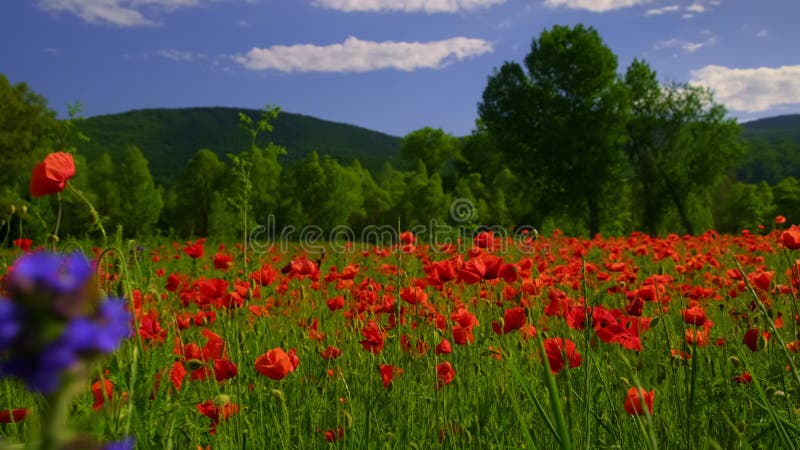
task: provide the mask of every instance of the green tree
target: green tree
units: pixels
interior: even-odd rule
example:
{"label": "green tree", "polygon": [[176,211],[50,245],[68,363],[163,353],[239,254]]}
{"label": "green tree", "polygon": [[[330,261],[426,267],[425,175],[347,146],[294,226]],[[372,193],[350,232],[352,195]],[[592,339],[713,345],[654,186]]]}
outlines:
{"label": "green tree", "polygon": [[360,172],[342,166],[334,159],[328,156],[319,157],[316,152],[312,152],[298,164],[288,170],[284,185],[285,212],[290,224],[299,228],[308,225],[313,225],[328,230],[340,225],[347,225],[359,220],[363,220],[366,215],[360,177]]}
{"label": "green tree", "polygon": [[566,208],[586,212],[590,233],[597,233],[600,228],[603,186],[617,182],[615,167],[622,163],[621,144],[624,140],[628,104],[626,92],[617,74],[617,57],[604,43],[595,29],[578,25],[574,27],[557,26],[543,32],[532,44],[531,50],[524,61],[527,74],[516,62],[507,62],[490,77],[479,107],[480,121],[495,138],[508,164],[522,179],[529,192],[544,200],[540,205],[551,210]]}
{"label": "green tree", "polygon": [[369,170],[361,166],[360,162],[356,160],[347,168],[359,183],[363,200],[363,217],[355,217],[350,221],[351,225],[360,230],[369,225],[375,225],[377,226],[389,223],[387,213],[392,209],[392,200],[388,191],[384,190],[375,180]]}
{"label": "green tree", "polygon": [[103,221],[113,216],[118,216],[119,204],[120,200],[114,176],[114,169],[112,159],[108,153],[103,153],[100,157],[96,159],[90,168],[89,173],[89,188],[96,199],[95,206]]}
{"label": "green tree", "polygon": [[441,129],[436,129],[429,127],[425,127],[407,134],[401,141],[401,156],[413,169],[420,160],[424,163],[430,173],[439,173],[454,184],[457,176],[455,164],[464,160],[460,152],[461,145],[459,139],[445,132]]}
{"label": "green tree", "polygon": [[755,184],[741,183],[737,182],[721,186],[717,193],[714,204],[715,229],[722,232],[737,233],[744,229],[755,230],[760,225],[772,226],[775,208],[772,190],[766,182]]}
{"label": "green tree", "polygon": [[218,157],[216,153],[208,149],[201,149],[190,159],[179,179],[176,186],[177,201],[175,222],[176,221],[180,231],[192,235],[208,236],[212,207],[217,193],[223,188],[227,170],[226,166]]}
{"label": "green tree", "polygon": [[775,213],[781,215],[785,216],[789,224],[800,224],[800,180],[793,177],[787,177],[771,188],[772,189],[775,207]]}
{"label": "green tree", "polygon": [[726,108],[715,102],[710,91],[686,84],[674,84],[659,87],[655,74],[645,62],[635,60],[626,72],[625,81],[632,98],[632,116],[628,126],[629,139],[626,148],[634,171],[645,227],[649,233],[655,233],[663,215],[670,209],[674,209],[684,229],[693,235],[701,219],[694,213],[709,209],[697,204],[707,204],[716,187],[735,166],[744,149],[739,138],[739,128],[734,119],[726,118]]}
{"label": "green tree", "polygon": [[163,206],[163,202],[161,194],[155,185],[148,166],[148,162],[139,149],[133,145],[125,150],[123,158],[115,169],[114,176],[120,196],[120,206],[118,215],[113,218],[113,222],[122,226],[125,235],[141,235],[151,231],[158,221],[161,210]]}
{"label": "green tree", "polygon": [[48,153],[57,149],[52,148],[55,138],[55,133],[58,127],[55,112],[49,109],[45,98],[35,93],[24,82],[12,85],[4,75],[0,74],[0,165],[3,169],[0,173],[0,186],[7,189],[7,192],[27,192],[29,177],[34,166]]}

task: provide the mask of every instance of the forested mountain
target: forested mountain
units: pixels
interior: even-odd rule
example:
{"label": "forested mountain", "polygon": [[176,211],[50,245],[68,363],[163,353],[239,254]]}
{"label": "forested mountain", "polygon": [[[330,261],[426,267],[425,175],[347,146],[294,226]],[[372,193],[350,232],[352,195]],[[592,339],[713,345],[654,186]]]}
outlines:
{"label": "forested mountain", "polygon": [[800,114],[792,114],[765,118],[747,122],[742,124],[742,136],[747,140],[764,140],[773,142],[789,140],[800,144]]}
{"label": "forested mountain", "polygon": [[[200,108],[135,110],[118,114],[95,116],[80,121],[79,129],[92,140],[80,145],[80,152],[90,159],[96,158],[107,151],[114,160],[129,146],[136,145],[150,162],[150,168],[157,183],[169,185],[199,149],[211,149],[224,160],[227,154],[249,150],[249,136],[239,128],[238,113],[242,112],[257,120],[262,111],[219,107]],[[274,132],[259,135],[259,143],[273,142],[286,148],[289,152],[283,157],[286,162],[301,160],[313,151],[331,156],[344,163],[358,159],[364,167],[376,170],[386,161],[394,162],[400,155],[400,138],[356,126],[323,120],[304,115],[281,112],[273,122]]]}
{"label": "forested mountain", "polygon": [[794,114],[761,119],[742,124],[742,137],[748,144],[748,149],[737,170],[737,177],[742,181],[753,183],[764,181],[774,184],[787,177],[800,178],[800,114]]}

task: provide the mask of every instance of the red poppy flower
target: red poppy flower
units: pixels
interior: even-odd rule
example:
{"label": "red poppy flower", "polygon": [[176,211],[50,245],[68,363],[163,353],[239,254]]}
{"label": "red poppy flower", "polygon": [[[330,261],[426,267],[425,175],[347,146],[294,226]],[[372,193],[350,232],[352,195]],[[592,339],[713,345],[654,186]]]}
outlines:
{"label": "red poppy flower", "polygon": [[238,375],[238,368],[236,364],[229,360],[225,359],[215,359],[213,365],[215,378],[217,382],[221,382],[235,377]]}
{"label": "red poppy flower", "polygon": [[439,387],[450,384],[453,380],[455,376],[455,371],[452,366],[449,362],[445,361],[446,362],[441,363],[436,366],[438,385]]}
{"label": "red poppy flower", "polygon": [[345,430],[341,427],[336,428],[338,429],[329,429],[323,433],[323,438],[328,442],[334,442],[344,437]]}
{"label": "red poppy flower", "polygon": [[686,324],[698,326],[703,326],[706,321],[706,314],[705,309],[698,305],[695,305],[683,311],[683,317]]}
{"label": "red poppy flower", "polygon": [[446,339],[442,339],[442,341],[436,346],[435,351],[436,354],[450,354],[452,351],[452,347],[450,342]]}
{"label": "red poppy flower", "polygon": [[13,243],[16,247],[25,252],[29,251],[31,247],[33,242],[31,239],[25,238],[20,238],[13,240]]}
{"label": "red poppy flower", "polygon": [[154,314],[149,313],[143,315],[141,318],[139,330],[139,334],[143,340],[155,343],[163,343],[167,336],[167,330],[163,329]]}
{"label": "red poppy flower", "polygon": [[792,250],[800,249],[800,230],[795,227],[789,229],[782,232],[780,238],[781,242],[785,248]]}
{"label": "red poppy flower", "polygon": [[26,408],[17,408],[15,409],[10,409],[0,410],[0,423],[14,423],[23,421],[27,417],[28,411]]}
{"label": "red poppy flower", "polygon": [[204,253],[204,247],[205,239],[200,238],[193,243],[187,243],[183,250],[185,254],[191,258],[196,259],[201,258]]}
{"label": "red poppy flower", "polygon": [[555,374],[559,373],[565,366],[566,361],[571,369],[580,366],[581,362],[581,356],[577,351],[574,342],[568,339],[564,339],[560,338],[550,338],[544,341],[544,345],[547,358],[550,365],[551,372]]}
{"label": "red poppy flower", "polygon": [[239,412],[239,405],[230,402],[230,398],[225,395],[218,395],[213,401],[209,400],[201,404],[196,405],[197,410],[203,415],[211,419],[211,427],[209,433],[212,434],[216,434],[216,427],[220,421],[226,420],[235,414]]}
{"label": "red poppy flower", "polygon": [[360,341],[361,344],[364,349],[374,354],[378,354],[383,350],[385,343],[385,333],[381,331],[378,325],[375,321],[370,321],[367,325],[362,328],[361,333],[365,339]]}
{"label": "red poppy flower", "polygon": [[275,380],[280,380],[296,369],[287,353],[280,348],[275,348],[260,356],[256,359],[255,364],[256,371],[263,375]]}
{"label": "red poppy flower", "polygon": [[379,368],[384,388],[388,388],[392,381],[395,376],[402,374],[403,370],[400,368],[389,365],[381,364]]}
{"label": "red poppy flower", "polygon": [[655,391],[654,389],[648,392],[641,388],[631,387],[627,392],[626,398],[624,404],[625,411],[630,415],[637,415],[644,414],[644,409],[642,404],[646,405],[650,415],[653,415],[653,406]]}
{"label": "red poppy flower", "polygon": [[105,392],[103,392],[103,388],[100,381],[97,381],[92,384],[91,389],[93,395],[94,401],[92,406],[94,410],[98,410],[102,408],[104,404],[105,399],[112,400],[113,396],[113,384],[109,379],[105,379],[103,384],[105,388]]}
{"label": "red poppy flower", "polygon": [[741,374],[733,377],[732,380],[737,383],[744,384],[751,384],[753,380],[752,376],[748,372],[744,372]]}
{"label": "red poppy flower", "polygon": [[525,308],[519,307],[515,307],[509,309],[504,312],[503,325],[503,334],[507,334],[515,330],[519,329],[525,324],[527,312]]}
{"label": "red poppy flower", "polygon": [[37,197],[54,194],[63,191],[66,186],[66,182],[75,175],[75,167],[73,158],[71,154],[62,152],[56,152],[48,155],[43,162],[36,165],[32,172],[30,183],[30,192],[33,197]]}
{"label": "red poppy flower", "polygon": [[[769,332],[761,332],[757,329],[749,329],[745,334],[743,338],[743,343],[753,352],[757,351],[764,346],[771,336]],[[760,340],[763,338],[763,341]]]}
{"label": "red poppy flower", "polygon": [[324,359],[329,360],[335,359],[341,356],[342,350],[336,347],[328,346],[327,348],[320,352],[320,356]]}
{"label": "red poppy flower", "polygon": [[326,303],[330,311],[335,311],[344,307],[344,296],[340,295],[326,300]]}
{"label": "red poppy flower", "polygon": [[182,361],[177,361],[173,363],[170,371],[169,378],[176,390],[180,390],[182,387],[184,379],[187,374],[187,371]]}
{"label": "red poppy flower", "polygon": [[219,252],[215,254],[213,260],[213,264],[216,269],[222,270],[226,270],[230,268],[233,264],[233,260],[231,255],[226,254]]}
{"label": "red poppy flower", "polygon": [[786,217],[782,215],[779,215],[775,217],[775,223],[778,224],[784,224],[786,221]]}

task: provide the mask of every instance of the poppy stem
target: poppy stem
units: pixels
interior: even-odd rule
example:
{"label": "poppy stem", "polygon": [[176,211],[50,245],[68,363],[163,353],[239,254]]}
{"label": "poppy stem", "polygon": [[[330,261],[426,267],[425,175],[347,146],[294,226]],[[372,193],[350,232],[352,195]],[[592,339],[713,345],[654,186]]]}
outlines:
{"label": "poppy stem", "polygon": [[67,185],[75,195],[79,197],[88,207],[94,223],[97,227],[101,233],[103,237],[103,246],[106,247],[107,245],[107,235],[102,223],[99,213],[81,191],[74,187],[73,184],[67,181]]}
{"label": "poppy stem", "polygon": [[58,235],[61,220],[62,212],[62,203],[60,191],[57,195],[58,207],[56,223],[55,228],[53,234],[49,237],[53,242],[53,251],[56,251],[56,246],[59,240]]}

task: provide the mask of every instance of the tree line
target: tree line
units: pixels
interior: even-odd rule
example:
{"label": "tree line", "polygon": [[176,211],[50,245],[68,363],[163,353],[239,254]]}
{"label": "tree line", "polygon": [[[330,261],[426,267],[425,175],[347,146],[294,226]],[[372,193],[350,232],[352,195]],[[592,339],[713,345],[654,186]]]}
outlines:
{"label": "tree line", "polygon": [[[371,225],[412,226],[431,222],[454,223],[449,207],[455,199],[468,199],[476,209],[469,219],[472,225],[532,225],[547,233],[556,227],[572,234],[625,234],[637,229],[651,234],[698,233],[712,228],[729,232],[771,224],[776,213],[786,215],[794,224],[800,221],[800,181],[792,177],[753,183],[737,181],[737,170],[748,155],[737,124],[707,89],[683,83],[661,84],[648,62],[636,59],[620,74],[617,58],[592,27],[553,26],[536,37],[524,62],[507,62],[490,74],[479,105],[475,131],[461,139],[429,126],[409,133],[401,140],[402,166],[369,171],[357,161],[347,164],[314,152],[297,163],[285,164],[286,149],[272,143],[263,145],[257,137],[269,131],[280,109],[267,107],[258,121],[240,113],[241,132],[249,137],[250,147],[221,159],[212,149],[198,149],[170,187],[156,186],[143,153],[132,145],[115,161],[107,154],[88,163],[80,154],[80,146],[87,138],[76,129],[77,111],[71,108],[69,120],[57,120],[44,99],[23,83],[12,85],[0,74],[0,159],[7,170],[0,173],[0,193],[7,212],[2,222],[5,241],[18,235],[44,234],[53,219],[55,198],[31,199],[26,190],[31,168],[50,150],[70,151],[76,158],[77,173],[73,183],[82,186],[108,228],[119,227],[125,235],[140,236],[156,233],[183,237],[198,236],[233,237],[272,220],[278,227],[315,225],[326,231],[343,224],[357,231]],[[62,233],[85,234],[88,216],[77,200],[63,195]]]}

